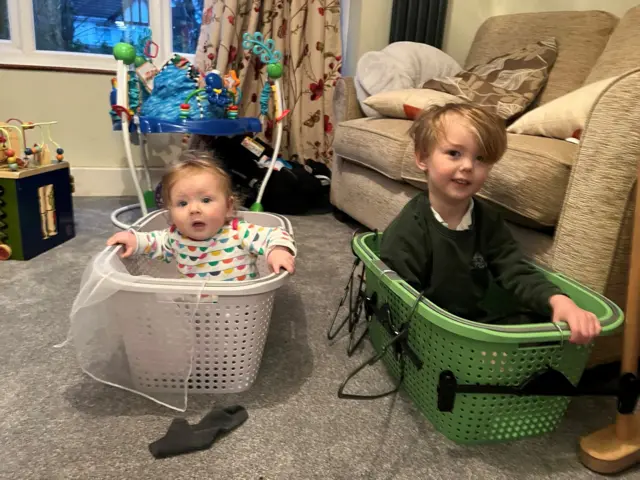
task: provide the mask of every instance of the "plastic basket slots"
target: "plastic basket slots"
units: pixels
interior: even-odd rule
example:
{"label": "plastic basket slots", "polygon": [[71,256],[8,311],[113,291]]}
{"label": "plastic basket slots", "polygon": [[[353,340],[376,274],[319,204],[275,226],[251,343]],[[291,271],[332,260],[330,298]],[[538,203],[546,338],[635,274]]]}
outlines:
{"label": "plastic basket slots", "polygon": [[[451,370],[460,383],[517,386],[534,374],[550,366],[560,371],[575,385],[581,377],[592,347],[576,345],[568,342],[569,331],[551,324],[511,326],[485,325],[455,317],[423,298],[410,321],[407,343],[423,362],[421,369],[405,358],[403,388],[430,422],[447,437],[459,443],[480,443],[502,441],[543,434],[553,431],[563,418],[571,398],[563,397],[478,394],[457,394],[453,412],[443,412],[438,409],[438,382],[441,372]],[[388,303],[395,326],[406,323],[419,294],[379,260],[376,234],[370,233],[354,237],[354,252],[365,263],[366,297],[374,295],[378,306]],[[542,270],[546,275],[572,297],[578,305],[595,313],[602,325],[602,335],[612,334],[623,322],[622,312],[615,304],[598,294],[561,275]],[[369,337],[377,352],[392,336],[374,315],[369,326]],[[398,379],[400,373],[400,358],[391,350],[382,358],[391,374]]]}

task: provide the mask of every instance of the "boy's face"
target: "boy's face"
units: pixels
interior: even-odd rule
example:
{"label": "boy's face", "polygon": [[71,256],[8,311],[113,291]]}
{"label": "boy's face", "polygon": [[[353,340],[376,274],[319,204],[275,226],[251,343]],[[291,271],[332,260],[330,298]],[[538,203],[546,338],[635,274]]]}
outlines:
{"label": "boy's face", "polygon": [[204,240],[213,237],[225,223],[232,210],[232,200],[228,198],[223,189],[221,180],[209,172],[203,172],[196,174],[186,175],[176,181],[170,192],[170,204],[168,208],[173,222],[181,233],[194,240]]}
{"label": "boy's face", "polygon": [[440,200],[449,204],[454,204],[467,201],[480,190],[487,178],[493,166],[481,160],[481,153],[476,138],[466,120],[456,114],[450,114],[442,120],[445,133],[433,150],[432,154],[422,158],[416,155],[416,165],[427,174],[430,195],[436,195]]}

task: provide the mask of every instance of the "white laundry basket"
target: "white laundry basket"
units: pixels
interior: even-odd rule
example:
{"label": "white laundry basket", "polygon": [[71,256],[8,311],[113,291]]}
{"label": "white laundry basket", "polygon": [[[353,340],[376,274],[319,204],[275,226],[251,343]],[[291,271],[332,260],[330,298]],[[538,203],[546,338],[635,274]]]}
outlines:
{"label": "white laundry basket", "polygon": [[[154,393],[232,393],[248,389],[255,381],[262,358],[276,291],[288,278],[288,273],[270,273],[264,257],[258,258],[259,278],[248,281],[228,282],[186,279],[179,278],[176,265],[142,256],[120,259],[112,246],[98,256],[85,274],[83,289],[76,300],[72,314],[72,332],[81,365],[93,378],[154,398]],[[287,219],[275,214],[240,211],[239,216],[252,223],[268,227],[280,226],[293,236],[291,225]],[[141,231],[159,230],[168,227],[165,211],[151,213],[139,220],[132,228]]]}

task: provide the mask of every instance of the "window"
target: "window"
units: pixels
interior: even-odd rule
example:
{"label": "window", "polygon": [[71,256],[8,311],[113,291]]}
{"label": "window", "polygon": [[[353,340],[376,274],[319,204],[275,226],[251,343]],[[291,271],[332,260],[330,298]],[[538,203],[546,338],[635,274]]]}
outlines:
{"label": "window", "polygon": [[158,46],[158,59],[156,64],[164,62],[174,52],[192,56],[196,51],[204,0],[0,0],[0,63],[107,70],[116,69],[111,50],[115,44],[124,41],[141,46],[152,32],[152,39]]}
{"label": "window", "polygon": [[0,0],[0,40],[6,40],[10,39],[8,12],[7,0]]}
{"label": "window", "polygon": [[195,54],[200,28],[204,0],[171,0],[172,10],[173,51],[189,54]]}
{"label": "window", "polygon": [[148,0],[136,0],[132,1],[112,0],[89,1],[85,0],[27,0],[33,3],[35,37],[35,49],[43,51],[61,51],[110,55],[115,44],[122,41],[136,41],[149,26],[149,15]]}

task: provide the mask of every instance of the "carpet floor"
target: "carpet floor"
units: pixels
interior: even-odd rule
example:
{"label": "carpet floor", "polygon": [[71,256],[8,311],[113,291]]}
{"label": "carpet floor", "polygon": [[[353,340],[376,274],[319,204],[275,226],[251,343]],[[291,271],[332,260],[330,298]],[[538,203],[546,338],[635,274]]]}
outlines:
{"label": "carpet floor", "polygon": [[[191,395],[185,416],[193,423],[212,407],[243,404],[250,416],[244,425],[217,441],[210,450],[156,461],[148,451],[148,444],[164,435],[173,417],[181,415],[144,398],[94,381],[79,369],[72,346],[54,348],[66,338],[69,312],[87,262],[103,248],[106,238],[115,230],[109,219],[110,212],[131,199],[75,198],[76,238],[27,262],[0,262],[0,479],[196,479],[448,479],[456,477],[474,479],[585,479],[601,477],[584,468],[577,459],[578,438],[612,422],[615,409],[612,400],[587,398],[574,399],[560,427],[553,434],[499,445],[467,446],[455,444],[436,431],[404,394],[373,401],[340,400],[335,393],[343,380],[371,351],[369,345],[349,358],[346,354],[346,337],[330,343],[326,337],[327,325],[343,290],[352,261],[349,243],[355,225],[339,222],[332,214],[291,217],[300,252],[296,276],[279,290],[258,380],[247,392],[230,395]],[[387,385],[386,375],[378,369],[363,375],[353,388],[381,389]],[[639,468],[617,478],[640,478]]]}

